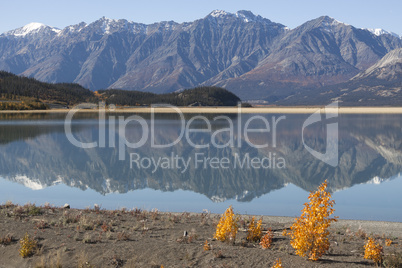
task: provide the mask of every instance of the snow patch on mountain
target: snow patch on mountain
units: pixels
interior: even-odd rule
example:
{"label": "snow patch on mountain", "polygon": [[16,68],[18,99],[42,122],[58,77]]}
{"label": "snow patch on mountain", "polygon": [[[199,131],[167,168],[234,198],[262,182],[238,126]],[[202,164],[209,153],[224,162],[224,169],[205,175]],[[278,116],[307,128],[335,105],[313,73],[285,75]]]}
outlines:
{"label": "snow patch on mountain", "polygon": [[46,186],[40,183],[42,182],[38,181],[35,181],[31,179],[24,175],[18,175],[13,179],[18,183],[24,185],[24,186],[33,190],[40,190],[46,188]]}
{"label": "snow patch on mountain", "polygon": [[394,36],[400,38],[402,38],[402,37],[397,34],[393,32],[390,32],[380,28],[368,28],[363,30],[367,30],[377,36],[380,36],[386,34]]}
{"label": "snow patch on mountain", "polygon": [[28,24],[24,26],[14,33],[14,35],[19,36],[23,36],[30,33],[31,32],[36,31],[43,27],[47,27],[44,24],[40,23],[33,22],[33,23]]}
{"label": "snow patch on mountain", "polygon": [[62,32],[60,31],[62,30],[52,27],[51,27],[41,23],[33,22],[34,23],[30,23],[22,27],[5,33],[5,35],[12,35],[18,37],[24,37],[27,35],[34,34],[39,32],[43,29],[49,28],[52,31],[56,33]]}
{"label": "snow patch on mountain", "polygon": [[228,198],[221,197],[217,195],[214,195],[213,197],[212,195],[210,199],[215,203],[222,203],[226,201],[227,199]]}
{"label": "snow patch on mountain", "polygon": [[63,178],[61,176],[57,176],[55,180],[50,183],[44,183],[39,180],[40,179],[32,178],[27,177],[29,176],[23,175],[17,175],[13,177],[6,177],[4,178],[10,181],[15,182],[33,190],[41,190],[46,188],[50,186],[53,186],[59,184],[63,182]]}
{"label": "snow patch on mountain", "polygon": [[110,34],[111,26],[113,29],[113,27],[118,21],[114,19],[111,19],[104,17],[100,20],[102,20],[102,23],[101,28],[104,34]]}
{"label": "snow patch on mountain", "polygon": [[102,34],[103,35],[108,35],[121,31],[126,31],[136,33],[147,34],[149,30],[148,28],[151,27],[152,29],[152,25],[147,25],[139,23],[137,23],[123,19],[112,19],[104,17],[102,17],[102,18],[84,27],[94,28],[97,29],[98,33]]}
{"label": "snow patch on mountain", "polygon": [[321,27],[326,31],[328,32],[332,32],[334,30],[333,28],[338,26],[340,25],[345,26],[349,26],[349,24],[344,23],[333,18],[328,16],[324,16],[321,23]]}
{"label": "snow patch on mountain", "polygon": [[112,179],[108,178],[107,179],[106,178],[102,184],[102,187],[105,194],[118,193],[119,193],[119,191],[113,188],[112,181]]}
{"label": "snow patch on mountain", "polygon": [[260,18],[261,20],[261,17],[259,16],[255,16],[252,12],[248,11],[246,11],[242,10],[235,13],[235,16],[239,18],[243,19],[244,22],[252,22],[256,21]]}
{"label": "snow patch on mountain", "polygon": [[242,20],[242,21],[247,23],[252,22],[264,22],[269,24],[272,23],[271,21],[262,17],[258,15],[254,15],[251,11],[243,10],[237,11],[235,14],[231,13],[221,10],[213,10],[208,16],[215,18],[232,18],[234,17]]}
{"label": "snow patch on mountain", "polygon": [[79,32],[83,30],[84,28],[88,26],[85,22],[81,22],[81,23],[74,25],[68,26],[66,27],[57,34],[60,36],[64,34],[69,34]]}
{"label": "snow patch on mountain", "polygon": [[222,10],[215,10],[213,11],[209,14],[209,15],[216,18],[228,16],[226,15],[234,15],[232,14]]}
{"label": "snow patch on mountain", "polygon": [[340,24],[343,25],[349,26],[349,24],[339,21],[334,18],[327,16],[325,16],[323,22],[324,24],[333,26],[340,25]]}
{"label": "snow patch on mountain", "polygon": [[377,184],[377,185],[382,183],[383,182],[387,180],[382,178],[381,178],[377,176],[375,176],[375,177],[368,181],[366,184]]}
{"label": "snow patch on mountain", "polygon": [[373,177],[373,178],[366,182],[361,184],[373,184],[377,185],[397,179],[400,179],[401,177],[401,173],[398,173],[398,174],[389,178],[382,178],[378,176]]}

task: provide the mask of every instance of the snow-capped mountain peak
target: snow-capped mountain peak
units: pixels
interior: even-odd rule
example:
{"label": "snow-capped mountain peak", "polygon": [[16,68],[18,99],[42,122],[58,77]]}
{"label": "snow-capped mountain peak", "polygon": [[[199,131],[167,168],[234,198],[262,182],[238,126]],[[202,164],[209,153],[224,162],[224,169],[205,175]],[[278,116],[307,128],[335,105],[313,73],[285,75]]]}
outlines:
{"label": "snow-capped mountain peak", "polygon": [[52,27],[48,26],[44,24],[36,22],[32,22],[20,28],[7,32],[6,35],[12,35],[18,37],[23,37],[30,34],[34,34],[39,32],[43,29],[49,28],[52,31],[56,33],[58,33],[62,30]]}
{"label": "snow-capped mountain peak", "polygon": [[227,12],[223,10],[216,10],[212,11],[209,15],[210,16],[218,18],[219,17],[224,17],[228,15],[232,15],[232,14]]}
{"label": "snow-capped mountain peak", "polygon": [[33,22],[22,27],[21,31],[18,32],[20,33],[15,33],[15,35],[25,35],[33,31],[37,31],[39,29],[43,27],[45,27],[47,26],[41,23]]}
{"label": "snow-capped mountain peak", "polygon": [[[147,27],[151,26],[152,29],[152,25],[144,25],[146,24],[137,23],[123,19],[112,19],[104,17],[102,17],[96,21],[84,26],[85,28],[87,27],[91,29],[95,29],[96,30],[98,34],[107,35],[113,34],[113,33],[121,31],[125,31],[137,33],[146,33],[147,29]],[[168,22],[169,25],[173,23],[169,22]]]}
{"label": "snow-capped mountain peak", "polygon": [[264,18],[259,15],[254,15],[251,11],[245,10],[240,10],[235,13],[225,12],[227,11],[221,10],[213,10],[207,17],[218,19],[236,18],[246,23],[255,22],[260,22],[268,24],[269,24],[273,23],[268,19]]}
{"label": "snow-capped mountain peak", "polygon": [[381,36],[382,35],[387,34],[400,38],[402,37],[397,34],[393,32],[390,32],[380,28],[366,28],[368,29],[364,29],[370,31],[372,33],[377,36]]}

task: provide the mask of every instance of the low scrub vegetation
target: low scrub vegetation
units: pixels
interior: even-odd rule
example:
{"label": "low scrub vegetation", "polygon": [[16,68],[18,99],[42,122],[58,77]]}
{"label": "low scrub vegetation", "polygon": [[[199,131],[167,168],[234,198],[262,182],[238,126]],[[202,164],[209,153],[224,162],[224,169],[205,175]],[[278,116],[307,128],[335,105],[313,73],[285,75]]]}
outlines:
{"label": "low scrub vegetation", "polygon": [[22,258],[30,257],[31,256],[35,253],[38,248],[38,242],[34,239],[32,238],[26,233],[24,237],[20,240],[20,246],[19,253]]}

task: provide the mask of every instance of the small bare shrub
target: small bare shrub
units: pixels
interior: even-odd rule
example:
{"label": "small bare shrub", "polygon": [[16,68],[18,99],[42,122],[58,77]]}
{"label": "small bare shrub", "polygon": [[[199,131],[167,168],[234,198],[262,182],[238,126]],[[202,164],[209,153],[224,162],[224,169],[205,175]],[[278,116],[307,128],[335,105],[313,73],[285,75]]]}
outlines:
{"label": "small bare shrub", "polygon": [[12,243],[13,240],[14,242],[14,239],[12,235],[11,234],[7,234],[4,236],[0,236],[0,244],[3,245],[8,245]]}
{"label": "small bare shrub", "polygon": [[398,268],[402,267],[402,253],[398,252],[400,253],[395,253],[387,255],[384,257],[383,262],[384,267],[389,268]]}
{"label": "small bare shrub", "polygon": [[124,232],[118,232],[117,235],[117,240],[120,241],[125,241],[129,240],[130,236],[129,238],[129,234],[127,234],[127,233],[123,231]]}

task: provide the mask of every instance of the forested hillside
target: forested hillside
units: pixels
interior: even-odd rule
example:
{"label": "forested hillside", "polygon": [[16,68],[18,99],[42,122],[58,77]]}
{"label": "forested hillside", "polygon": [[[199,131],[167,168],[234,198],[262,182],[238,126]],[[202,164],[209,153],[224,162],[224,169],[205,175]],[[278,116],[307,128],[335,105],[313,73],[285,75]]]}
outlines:
{"label": "forested hillside", "polygon": [[130,106],[135,105],[149,105],[157,103],[166,103],[177,106],[235,106],[240,100],[236,95],[222,88],[216,87],[199,87],[192,89],[188,89],[181,92],[162,94],[157,94],[146,92],[137,91],[117,90],[113,89],[109,90],[102,90],[98,91],[100,98],[106,101],[107,104],[126,105]]}
{"label": "forested hillside", "polygon": [[222,88],[216,87],[200,87],[193,89],[188,89],[181,92],[164,94],[157,94],[145,92],[110,89],[93,92],[77,84],[71,83],[44,83],[32,78],[18,76],[8,72],[0,71],[0,110],[19,110],[42,109],[47,109],[56,105],[63,107],[71,107],[76,104],[85,102],[96,103],[103,100],[107,104],[114,104],[120,106],[146,106],[157,103],[169,104],[179,106],[235,106],[240,100],[236,95]]}

